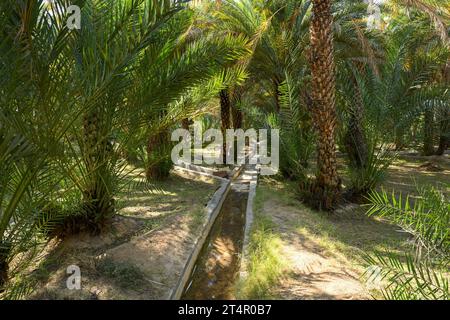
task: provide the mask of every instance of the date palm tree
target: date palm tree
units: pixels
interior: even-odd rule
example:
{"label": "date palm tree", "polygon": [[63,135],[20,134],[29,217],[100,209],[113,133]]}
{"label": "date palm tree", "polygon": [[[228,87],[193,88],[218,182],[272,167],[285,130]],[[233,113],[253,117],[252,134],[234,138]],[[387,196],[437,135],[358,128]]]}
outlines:
{"label": "date palm tree", "polygon": [[331,12],[331,0],[313,0],[312,15],[310,27],[310,56],[313,117],[318,134],[317,157],[317,167],[316,180],[313,186],[312,193],[316,195],[317,205],[318,208],[328,210],[333,208],[338,200],[340,195],[340,180],[337,169],[335,135],[336,123],[335,90],[335,70],[333,46],[333,18]]}
{"label": "date palm tree", "polygon": [[[11,5],[2,2],[0,9],[0,50],[2,57],[0,64],[0,168],[2,175],[0,182],[0,287],[7,281],[9,263],[17,254],[36,247],[37,238],[42,238],[38,231],[50,224],[62,233],[77,231],[84,226],[96,232],[114,213],[114,198],[126,163],[120,159],[121,150],[128,144],[128,136],[136,132],[129,128],[145,128],[148,124],[146,115],[159,113],[161,105],[167,105],[179,97],[180,89],[190,88],[198,73],[194,66],[184,63],[168,65],[164,80],[147,81],[154,69],[149,68],[148,59],[156,41],[167,29],[168,21],[181,9],[176,2],[165,0],[110,1],[104,0],[73,1],[81,7],[82,29],[69,31],[66,25],[68,0],[54,0],[49,8],[45,0],[21,1]],[[70,198],[77,202],[69,212],[62,210],[62,205]],[[208,48],[194,43],[192,53],[207,52]],[[174,74],[178,74],[183,83],[176,82],[167,84]],[[219,50],[211,50],[210,55],[218,54]],[[142,84],[153,84],[150,90]],[[220,53],[228,49],[222,44]]]}
{"label": "date palm tree", "polygon": [[[9,274],[25,267],[43,240],[36,231],[40,214],[62,179],[57,164],[63,149],[61,143],[64,136],[69,130],[79,113],[72,98],[75,93],[71,69],[70,46],[74,39],[74,33],[70,33],[63,22],[68,17],[58,6],[51,15],[45,15],[46,1],[20,1],[13,4],[3,2],[0,6],[0,54],[2,58],[0,64],[0,251],[0,290],[9,278]],[[15,262],[11,271],[10,264],[14,257],[27,252],[26,258]],[[55,2],[55,5],[62,5],[63,1]],[[41,226],[47,223],[43,220]]]}

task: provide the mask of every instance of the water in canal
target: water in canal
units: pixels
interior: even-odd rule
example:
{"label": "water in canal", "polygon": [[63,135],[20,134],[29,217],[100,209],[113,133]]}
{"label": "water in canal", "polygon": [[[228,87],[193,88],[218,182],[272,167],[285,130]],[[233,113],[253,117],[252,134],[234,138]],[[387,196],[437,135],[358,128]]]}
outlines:
{"label": "water in canal", "polygon": [[195,266],[182,296],[182,299],[193,299],[197,300],[218,299],[234,299],[234,284],[237,279],[240,266],[240,260],[243,244],[245,225],[245,215],[247,203],[248,191],[248,184],[242,183],[234,183],[224,202],[223,206],[200,253]]}

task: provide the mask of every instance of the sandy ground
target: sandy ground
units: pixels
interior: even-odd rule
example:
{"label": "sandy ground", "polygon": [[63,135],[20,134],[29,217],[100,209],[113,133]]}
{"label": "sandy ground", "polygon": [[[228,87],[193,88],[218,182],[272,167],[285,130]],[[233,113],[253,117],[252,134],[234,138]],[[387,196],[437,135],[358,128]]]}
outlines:
{"label": "sandy ground", "polygon": [[[186,172],[173,172],[171,179],[159,187],[159,193],[151,195],[146,192],[137,192],[125,202],[112,224],[111,229],[99,236],[91,236],[87,234],[81,234],[59,241],[52,241],[47,248],[47,252],[40,265],[32,274],[37,283],[36,289],[29,299],[168,299],[175,285],[193,247],[201,226],[206,217],[204,207],[219,186],[218,180],[205,177],[199,177]],[[67,290],[66,281],[70,275],[65,271],[69,265],[77,265],[81,271],[81,290]]]}
{"label": "sandy ground", "polygon": [[416,185],[430,184],[438,187],[448,195],[450,195],[450,158],[448,154],[441,156],[431,156],[427,157],[418,155],[401,155],[400,158],[389,167],[386,181],[382,184],[385,189],[391,190],[393,189],[412,194],[416,194]]}
{"label": "sandy ground", "polygon": [[282,251],[281,255],[287,259],[288,270],[286,275],[273,292],[277,298],[286,299],[365,299],[370,297],[366,289],[360,281],[358,272],[352,267],[352,263],[343,256],[337,256],[333,254],[312,239],[300,235],[291,227],[296,225],[298,217],[297,209],[284,205],[272,199],[265,202],[263,208],[263,212],[271,213],[271,217],[277,228],[277,234],[279,234],[282,241]]}

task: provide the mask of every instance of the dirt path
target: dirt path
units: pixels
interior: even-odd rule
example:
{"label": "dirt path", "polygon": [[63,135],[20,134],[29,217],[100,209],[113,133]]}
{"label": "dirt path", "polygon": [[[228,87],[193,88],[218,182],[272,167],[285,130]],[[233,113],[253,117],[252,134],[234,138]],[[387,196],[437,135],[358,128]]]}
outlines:
{"label": "dirt path", "polygon": [[343,257],[332,254],[325,248],[310,238],[299,235],[292,226],[295,226],[298,218],[298,213],[296,209],[279,203],[275,200],[271,200],[264,202],[263,211],[267,213],[271,213],[271,217],[276,227],[282,241],[281,255],[286,258],[289,267],[288,272],[275,289],[273,294],[282,299],[368,299],[370,296],[359,280],[359,276],[357,272],[352,266],[351,262]]}

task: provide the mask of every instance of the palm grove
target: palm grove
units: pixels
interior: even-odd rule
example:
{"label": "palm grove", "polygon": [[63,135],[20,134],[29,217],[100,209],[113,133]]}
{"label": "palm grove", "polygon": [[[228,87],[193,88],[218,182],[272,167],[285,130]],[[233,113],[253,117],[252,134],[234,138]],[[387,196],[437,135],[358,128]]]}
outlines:
{"label": "palm grove", "polygon": [[[280,177],[298,182],[298,198],[316,209],[332,211],[343,201],[372,201],[371,214],[379,212],[411,227],[416,235],[436,251],[436,261],[449,260],[448,202],[439,198],[439,190],[431,190],[419,207],[423,215],[412,221],[406,220],[402,203],[390,206],[392,199],[373,192],[398,150],[412,147],[426,155],[442,155],[449,146],[449,90],[450,72],[449,11],[444,0],[393,0],[382,3],[382,20],[377,28],[367,28],[367,4],[363,1],[234,0],[181,2],[166,0],[53,0],[1,1],[0,11],[0,286],[8,290],[48,239],[84,231],[99,233],[106,229],[116,210],[118,190],[133,187],[127,178],[134,170],[145,170],[144,185],[168,178],[172,166],[170,132],[177,127],[188,128],[194,119],[202,119],[204,125],[222,128],[280,128]],[[81,7],[81,29],[69,30],[66,25],[68,4]],[[345,154],[348,180],[344,188],[337,166],[337,151]],[[439,296],[442,285],[431,280],[431,295]],[[210,119],[211,110],[217,111],[218,117]],[[397,284],[403,290],[409,283]]]}

